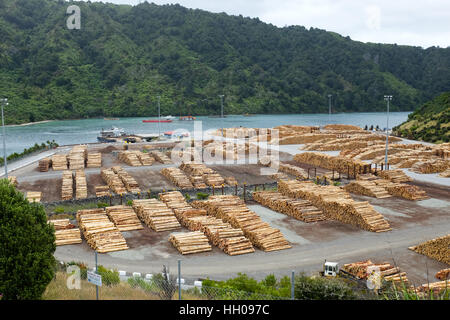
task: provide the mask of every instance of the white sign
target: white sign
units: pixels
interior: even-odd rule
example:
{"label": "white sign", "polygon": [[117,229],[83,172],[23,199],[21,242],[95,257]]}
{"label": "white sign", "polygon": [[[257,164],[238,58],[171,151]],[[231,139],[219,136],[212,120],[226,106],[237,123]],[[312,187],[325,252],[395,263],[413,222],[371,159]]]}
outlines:
{"label": "white sign", "polygon": [[96,274],[94,271],[87,271],[87,278],[88,282],[92,283],[98,286],[102,286],[102,279],[101,275]]}

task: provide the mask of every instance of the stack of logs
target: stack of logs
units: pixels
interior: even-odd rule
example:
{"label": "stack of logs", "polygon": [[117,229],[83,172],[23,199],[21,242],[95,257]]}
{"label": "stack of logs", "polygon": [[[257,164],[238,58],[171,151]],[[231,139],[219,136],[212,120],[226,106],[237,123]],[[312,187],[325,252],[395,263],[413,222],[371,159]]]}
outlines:
{"label": "stack of logs", "polygon": [[130,166],[140,166],[142,165],[135,151],[121,151],[118,156],[119,160],[129,165]]}
{"label": "stack of logs", "polygon": [[206,210],[202,209],[196,209],[189,205],[183,195],[178,191],[172,191],[174,192],[159,193],[159,199],[165,203],[168,208],[172,209],[179,222],[184,226],[187,227],[189,219],[193,217],[202,216],[206,216]]}
{"label": "stack of logs", "polygon": [[76,228],[75,225],[71,224],[69,219],[58,219],[56,220],[52,220],[48,221],[49,224],[53,224],[55,229],[55,242],[56,246],[64,245],[77,244],[82,242],[81,235],[79,228]]}
{"label": "stack of logs", "polygon": [[26,194],[26,199],[30,202],[37,202],[37,203],[41,202],[42,192],[28,191]]}
{"label": "stack of logs", "polygon": [[437,272],[435,276],[436,278],[442,281],[449,280],[450,278],[450,268],[445,268],[447,269],[443,269]]}
{"label": "stack of logs", "polygon": [[405,272],[401,272],[399,268],[391,265],[390,263],[386,262],[380,264],[376,264],[369,260],[365,261],[357,262],[354,263],[346,264],[341,269],[351,274],[359,279],[367,279],[371,276],[373,272],[378,272],[382,279],[393,282],[395,284],[407,284],[408,280]]}
{"label": "stack of logs", "polygon": [[163,153],[159,151],[154,150],[149,153],[154,157],[154,159],[163,164],[172,164],[172,162],[169,157],[168,157]]}
{"label": "stack of logs", "polygon": [[326,220],[326,218],[322,211],[316,207],[312,205],[310,201],[306,200],[296,200],[286,196],[283,196],[281,193],[272,191],[261,191],[259,192],[253,192],[253,199],[264,206],[269,208],[275,211],[285,214],[294,218],[298,220],[303,221],[308,223]]}
{"label": "stack of logs", "polygon": [[184,171],[188,175],[190,175],[190,181],[194,183],[194,187],[199,188],[203,188],[207,186],[220,186],[225,183],[225,180],[219,173],[203,164],[204,163],[182,163],[179,168]]}
{"label": "stack of logs", "polygon": [[134,200],[132,205],[139,218],[149,227],[157,232],[179,229],[181,226],[175,216],[172,210],[168,208],[165,203],[156,199],[143,199],[141,200]]}
{"label": "stack of logs", "polygon": [[382,215],[378,212],[366,201],[362,202],[354,201],[346,191],[336,186],[319,186],[309,181],[287,180],[280,180],[278,183],[278,189],[283,195],[295,198],[299,198],[311,201],[312,204],[323,211],[327,218],[336,220],[353,225],[357,226],[365,230],[373,232],[383,232],[391,230],[389,224]]}
{"label": "stack of logs", "polygon": [[111,196],[111,194],[108,186],[96,186],[95,189],[96,197],[100,197]]}
{"label": "stack of logs", "polygon": [[353,181],[348,184],[344,188],[347,192],[378,198],[387,198],[392,196],[386,191],[386,189],[376,184],[375,182],[367,180],[356,180],[358,181]]}
{"label": "stack of logs", "polygon": [[420,244],[416,246],[410,247],[409,249],[421,254],[425,255],[431,258],[444,263],[450,264],[450,233],[448,235],[430,240]]}
{"label": "stack of logs", "polygon": [[76,199],[83,199],[87,198],[87,185],[86,176],[84,170],[77,170],[75,174],[75,179],[76,195]]}
{"label": "stack of logs", "polygon": [[161,170],[162,175],[163,175],[176,186],[182,189],[193,189],[193,186],[186,174],[178,168],[174,168],[173,167],[169,168],[165,168]]}
{"label": "stack of logs", "polygon": [[333,156],[326,154],[322,153],[310,152],[305,152],[294,156],[294,160],[300,163],[305,163],[314,166],[324,168],[330,170],[334,170],[338,172],[350,174],[351,176],[355,176],[360,173],[366,173],[364,172],[369,165],[364,162],[358,160],[350,159],[346,158],[342,156]]}
{"label": "stack of logs", "polygon": [[207,201],[193,201],[192,205],[197,208],[203,208],[207,210],[208,214],[219,218],[228,223],[235,228],[239,228],[243,230],[245,236],[251,241],[253,245],[267,252],[270,251],[281,250],[291,248],[289,243],[278,229],[275,229],[265,222],[254,212],[247,208],[243,200],[236,196],[226,195],[220,196],[211,196]]}
{"label": "stack of logs", "polygon": [[299,167],[285,163],[281,163],[280,161],[279,166],[279,171],[295,176],[297,178],[302,179],[306,179],[308,178],[308,174],[305,171],[305,170]]}
{"label": "stack of logs", "polygon": [[61,199],[64,200],[71,200],[73,197],[73,178],[72,171],[67,170],[63,172],[62,179]]}
{"label": "stack of logs", "polygon": [[88,244],[95,250],[100,253],[104,253],[128,249],[125,239],[117,227],[111,222],[103,209],[93,209],[89,210],[79,210],[77,213],[77,220],[80,228]]}
{"label": "stack of logs", "polygon": [[195,232],[179,233],[175,233],[170,235],[169,240],[180,253],[184,255],[187,254],[198,253],[203,252],[207,252],[212,250],[212,248],[208,241],[208,238],[200,231],[193,231]]}
{"label": "stack of logs", "polygon": [[127,191],[131,193],[140,193],[141,191],[137,182],[130,174],[121,167],[117,166],[112,168],[113,172],[118,175],[119,179],[120,178],[124,185]]}
{"label": "stack of logs", "polygon": [[77,170],[84,169],[85,167],[85,162],[87,154],[87,146],[85,145],[80,145],[73,147],[68,156],[69,168],[71,170]]}
{"label": "stack of logs", "polygon": [[377,174],[380,177],[384,179],[389,180],[395,183],[398,183],[411,182],[413,179],[409,177],[401,170],[385,170],[381,171],[378,171]]}
{"label": "stack of logs", "polygon": [[93,153],[88,153],[87,158],[87,168],[101,168],[102,164],[102,154],[99,152],[91,152]]}
{"label": "stack of logs", "polygon": [[127,192],[127,191],[122,181],[116,173],[111,169],[102,169],[101,172],[101,176],[102,178],[107,184],[112,191],[117,194],[123,194]]}
{"label": "stack of logs", "polygon": [[51,161],[53,170],[56,171],[66,170],[68,169],[67,156],[68,155],[60,154],[55,154],[54,156],[53,154]]}
{"label": "stack of logs", "polygon": [[51,163],[51,159],[49,158],[46,158],[39,160],[38,169],[41,172],[48,172]]}
{"label": "stack of logs", "polygon": [[126,231],[137,230],[144,229],[141,223],[132,207],[119,205],[118,206],[105,207],[107,215],[110,219],[119,230],[120,231]]}

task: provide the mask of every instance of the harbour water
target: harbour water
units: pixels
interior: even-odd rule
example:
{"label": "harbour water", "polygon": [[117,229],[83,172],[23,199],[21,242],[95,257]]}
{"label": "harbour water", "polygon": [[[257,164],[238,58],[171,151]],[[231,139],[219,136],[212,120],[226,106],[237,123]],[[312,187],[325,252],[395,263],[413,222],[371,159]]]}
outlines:
{"label": "harbour water", "polygon": [[[61,145],[69,144],[90,143],[96,142],[99,132],[103,129],[109,129],[113,126],[124,129],[128,133],[135,133],[158,134],[158,123],[143,123],[144,118],[121,118],[117,120],[91,119],[55,121],[25,126],[6,127],[6,147],[8,155],[14,152],[22,152],[24,148],[30,147],[36,143],[40,144],[48,140],[54,140]],[[311,125],[322,126],[329,123],[357,125],[363,127],[367,125],[376,127],[377,125],[382,129],[386,127],[386,113],[341,113],[332,115],[324,114],[295,114],[273,115],[253,115],[249,116],[237,115],[228,115],[224,118],[202,117],[197,117],[197,121],[202,121],[202,130],[235,127],[271,128],[280,125]],[[192,132],[194,127],[194,121],[181,121],[175,120],[171,123],[160,123],[160,133],[182,129]],[[389,127],[391,128],[405,121],[410,112],[394,112],[389,114]],[[0,151],[1,156],[4,152]]]}

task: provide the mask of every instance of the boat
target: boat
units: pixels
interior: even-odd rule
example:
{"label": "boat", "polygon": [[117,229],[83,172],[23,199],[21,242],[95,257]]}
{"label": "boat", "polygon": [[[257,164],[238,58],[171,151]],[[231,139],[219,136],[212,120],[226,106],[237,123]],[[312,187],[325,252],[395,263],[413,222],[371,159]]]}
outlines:
{"label": "boat", "polygon": [[100,142],[127,142],[131,143],[140,142],[142,139],[138,137],[131,134],[126,133],[123,129],[115,127],[110,128],[112,129],[106,130],[102,129],[99,136],[98,135],[97,140]]}
{"label": "boat", "polygon": [[174,120],[177,118],[171,115],[167,115],[169,116],[162,117],[162,119],[167,120]]}
{"label": "boat", "polygon": [[196,118],[192,116],[180,116],[179,120],[184,121],[192,121],[196,120]]}
{"label": "boat", "polygon": [[151,120],[142,120],[143,123],[170,123],[173,121],[171,120],[155,120],[149,119]]}
{"label": "boat", "polygon": [[179,138],[188,137],[190,136],[189,132],[181,130],[178,130],[174,131],[170,131],[164,132],[164,136],[172,138]]}

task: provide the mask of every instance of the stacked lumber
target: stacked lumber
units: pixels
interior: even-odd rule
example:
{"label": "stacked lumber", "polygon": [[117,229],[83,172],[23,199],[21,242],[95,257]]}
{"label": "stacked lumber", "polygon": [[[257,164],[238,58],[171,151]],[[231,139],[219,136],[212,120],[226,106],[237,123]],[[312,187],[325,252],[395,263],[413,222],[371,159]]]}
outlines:
{"label": "stacked lumber", "polygon": [[96,186],[95,189],[96,197],[100,197],[111,196],[111,194],[108,186]]}
{"label": "stacked lumber", "polygon": [[318,167],[324,168],[330,170],[334,170],[338,172],[345,173],[349,173],[353,176],[363,171],[364,168],[368,166],[365,162],[360,161],[346,158],[342,156],[332,156],[327,154],[314,152],[305,152],[294,156],[294,160],[300,163],[304,163]]}
{"label": "stacked lumber", "polygon": [[423,200],[429,198],[424,190],[417,186],[400,183],[391,183],[385,184],[384,180],[378,181],[380,180],[375,180],[375,183],[384,184],[385,187],[389,194],[396,196],[401,197],[408,200]]}
{"label": "stacked lumber", "polygon": [[431,258],[439,261],[445,263],[450,264],[450,234],[445,236],[427,241],[414,247],[410,247],[409,249],[421,254],[425,255]]}
{"label": "stacked lumber", "polygon": [[127,191],[122,181],[116,173],[111,169],[102,169],[101,172],[101,176],[102,178],[107,184],[112,191],[117,194],[123,194],[127,192]]}
{"label": "stacked lumber", "polygon": [[123,236],[116,226],[108,218],[104,210],[100,209],[95,209],[91,210],[81,210],[77,212],[77,218],[79,226],[88,244],[95,250],[100,253],[105,253],[109,252],[129,249]]}
{"label": "stacked lumber", "polygon": [[450,168],[447,169],[439,174],[440,177],[449,178],[450,176]]}
{"label": "stacked lumber", "polygon": [[120,231],[124,231],[139,230],[144,228],[132,207],[120,205],[118,206],[112,206],[106,208],[106,212],[109,218]]}
{"label": "stacked lumber", "polygon": [[312,205],[310,201],[306,200],[295,200],[289,197],[283,196],[281,193],[273,191],[262,191],[260,192],[253,192],[253,199],[262,205],[271,209],[278,212],[285,214],[294,218],[298,220],[303,221],[308,223],[326,220],[326,218],[322,211],[316,207]]}
{"label": "stacked lumber", "polygon": [[189,205],[183,195],[178,191],[174,191],[172,192],[160,193],[158,196],[160,200],[164,202],[170,209],[172,209],[175,215],[182,225],[186,227],[188,222],[188,219],[193,217],[200,216],[206,216],[206,210],[193,208],[191,205]]}
{"label": "stacked lumber", "polygon": [[417,173],[425,174],[434,173],[438,173],[446,171],[450,166],[450,160],[434,159],[436,160],[430,160],[422,162],[418,162],[414,164],[411,168],[411,170]]}
{"label": "stacked lumber", "polygon": [[401,283],[408,284],[408,279],[405,272],[401,272],[399,268],[394,266],[387,262],[377,264],[372,262],[371,260],[367,260],[343,265],[342,270],[346,271],[354,276],[359,279],[368,279],[373,271],[380,272],[381,279],[392,282],[397,283]]}
{"label": "stacked lumber", "polygon": [[238,185],[238,183],[235,177],[233,176],[229,176],[224,178],[226,184],[230,186],[234,186]]}
{"label": "stacked lumber", "polygon": [[438,279],[443,281],[445,280],[449,280],[450,278],[450,268],[446,268],[448,269],[444,269],[437,272],[435,276]]}
{"label": "stacked lumber", "polygon": [[181,226],[174,214],[174,212],[163,202],[156,199],[144,199],[140,200],[134,200],[132,206],[140,220],[144,222],[146,225],[157,232],[172,230],[181,228]]}
{"label": "stacked lumber", "polygon": [[326,130],[330,130],[347,131],[351,130],[358,131],[363,131],[365,130],[357,126],[344,124],[327,124],[329,125],[325,125],[324,128]]}
{"label": "stacked lumber", "polygon": [[87,185],[86,176],[84,170],[77,170],[75,174],[75,179],[76,195],[76,199],[83,199],[87,198]]}
{"label": "stacked lumber", "polygon": [[136,154],[140,161],[143,166],[152,166],[155,161],[155,159],[147,153],[143,152],[137,152]]}
{"label": "stacked lumber", "polygon": [[62,200],[69,200],[73,198],[73,178],[72,171],[67,170],[63,172],[62,179],[62,183],[61,196]]}
{"label": "stacked lumber", "polygon": [[372,181],[366,180],[356,180],[358,181],[353,181],[348,184],[344,188],[347,192],[378,198],[387,198],[392,196],[386,191],[386,189],[378,185]]}
{"label": "stacked lumber", "polygon": [[270,179],[271,178],[278,181],[279,180],[287,180],[291,179],[291,177],[284,173],[279,173],[281,172],[270,175]]}
{"label": "stacked lumber", "polygon": [[71,170],[77,170],[84,169],[85,167],[85,162],[87,154],[87,146],[85,145],[80,145],[73,147],[68,156],[69,168]]}
{"label": "stacked lumber", "polygon": [[378,176],[384,179],[389,180],[395,183],[400,183],[409,182],[413,180],[413,179],[408,176],[401,170],[385,170],[383,171],[379,171],[377,172]]}
{"label": "stacked lumber", "polygon": [[235,228],[241,228],[245,236],[251,241],[253,245],[267,252],[271,251],[280,250],[291,248],[289,243],[278,229],[273,228],[267,223],[261,220],[261,218],[254,212],[249,209],[239,197],[228,195],[222,195],[218,196],[211,196],[207,201],[193,201],[192,204],[193,207],[206,209],[209,215],[212,215],[228,223]]}
{"label": "stacked lumber", "polygon": [[181,233],[175,233],[170,235],[169,240],[178,251],[183,255],[211,251],[212,248],[208,241],[208,238],[200,231],[193,231],[195,232]]}
{"label": "stacked lumber", "polygon": [[18,185],[18,181],[16,176],[9,176],[8,179],[9,183],[15,187],[19,186]]}
{"label": "stacked lumber", "polygon": [[171,167],[173,168],[165,168],[161,170],[161,174],[165,176],[168,180],[176,186],[182,189],[190,189],[194,188],[194,187],[185,173],[178,168],[177,168]]}
{"label": "stacked lumber", "polygon": [[52,220],[48,221],[49,224],[53,224],[55,229],[55,242],[56,246],[73,244],[77,244],[82,242],[81,236],[80,229],[71,224],[69,219],[58,219],[56,220]]}
{"label": "stacked lumber", "polygon": [[127,151],[121,151],[118,156],[119,160],[131,166],[140,166],[142,165],[140,160],[135,152],[126,150]]}
{"label": "stacked lumber", "polygon": [[417,288],[415,292],[422,293],[428,293],[432,292],[438,294],[442,291],[446,290],[450,290],[450,281],[446,280],[442,281],[424,284]]}
{"label": "stacked lumber", "polygon": [[154,150],[150,152],[150,153],[156,161],[157,161],[163,164],[172,164],[172,161],[163,153],[159,151],[155,150]]}
{"label": "stacked lumber", "polygon": [[88,153],[87,158],[87,168],[101,168],[102,164],[102,154],[99,152],[91,152],[93,153]]}
{"label": "stacked lumber", "polygon": [[279,171],[289,174],[290,174],[300,179],[307,179],[307,174],[304,169],[301,168],[296,166],[284,163],[280,163],[279,166]]}
{"label": "stacked lumber", "polygon": [[42,192],[28,191],[26,194],[26,199],[30,202],[37,202],[37,203],[41,202]]}
{"label": "stacked lumber", "polygon": [[40,160],[39,161],[38,166],[38,170],[41,172],[48,172],[50,167],[51,159],[49,158],[45,158]]}
{"label": "stacked lumber", "polygon": [[52,166],[53,170],[57,171],[66,170],[68,169],[67,155],[61,154],[56,154],[51,157]]}
{"label": "stacked lumber", "polygon": [[131,193],[140,193],[141,191],[139,186],[136,180],[125,170],[122,167],[118,166],[112,168],[113,172],[116,173],[123,183],[127,191]]}
{"label": "stacked lumber", "polygon": [[204,183],[203,176],[199,175],[193,175],[189,176],[189,178],[190,181],[193,185],[195,189],[200,189],[207,188],[207,185]]}
{"label": "stacked lumber", "polygon": [[215,172],[213,173],[207,173],[203,174],[203,179],[207,186],[220,186],[225,183],[225,181],[224,179],[219,173]]}
{"label": "stacked lumber", "polygon": [[324,212],[327,218],[350,224],[372,232],[383,232],[392,230],[382,214],[378,212],[366,201],[361,202],[353,200],[345,190],[335,186],[319,186],[309,181],[287,180],[280,180],[278,183],[278,189],[282,194],[286,196],[308,200],[315,206]]}
{"label": "stacked lumber", "polygon": [[337,134],[333,133],[307,133],[305,134],[296,134],[289,136],[284,137],[280,137],[278,141],[279,145],[295,144],[301,144],[312,143],[322,139],[335,139],[337,138]]}

